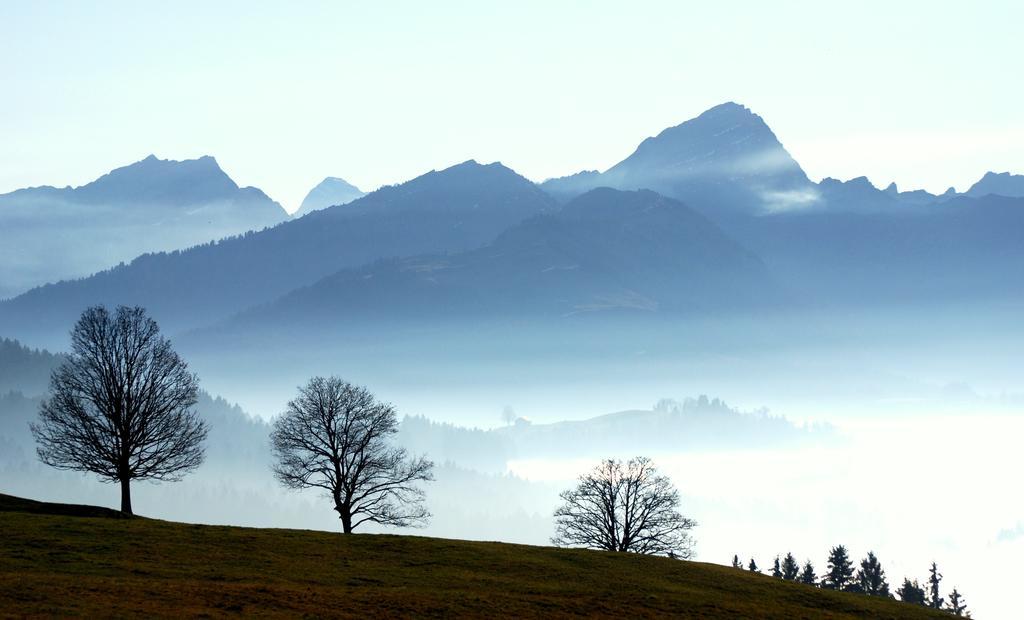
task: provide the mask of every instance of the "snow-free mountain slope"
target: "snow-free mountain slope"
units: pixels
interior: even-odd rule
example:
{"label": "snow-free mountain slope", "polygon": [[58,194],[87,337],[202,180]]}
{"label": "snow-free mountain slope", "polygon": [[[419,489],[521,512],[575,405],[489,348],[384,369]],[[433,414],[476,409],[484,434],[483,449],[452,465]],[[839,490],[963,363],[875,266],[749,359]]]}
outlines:
{"label": "snow-free mountain slope", "polygon": [[468,318],[555,318],[594,314],[704,314],[722,311],[747,311],[777,303],[785,297],[757,258],[707,220],[683,204],[650,191],[627,192],[601,187],[575,199],[558,212],[537,216],[507,230],[489,245],[457,254],[432,254],[375,263],[358,269],[347,269],[237,318],[230,328],[257,333],[285,321],[308,333],[327,333],[336,327],[382,320],[414,321]]}
{"label": "snow-free mountain slope", "polygon": [[171,333],[212,323],[255,304],[263,303],[342,269],[355,267],[380,259],[434,252],[457,252],[484,245],[506,229],[530,217],[557,208],[553,200],[532,183],[500,164],[482,165],[471,161],[440,171],[431,172],[403,184],[385,187],[342,207],[324,209],[262,231],[177,252],[144,255],[126,265],[77,281],[38,288],[0,305],[0,323],[9,326],[9,332],[33,344],[61,347],[68,328],[84,307],[95,303],[144,305]]}
{"label": "snow-free mountain slope", "polygon": [[341,178],[335,177],[327,177],[312,189],[305,197],[298,210],[294,213],[292,217],[300,217],[314,211],[323,209],[331,206],[347,204],[365,195],[363,191]]}
{"label": "snow-free mountain slope", "polygon": [[966,195],[974,197],[982,197],[990,194],[1009,197],[1024,197],[1024,175],[1013,175],[1008,172],[999,173],[987,172],[980,180],[967,190]]}
{"label": "snow-free mountain slope", "polygon": [[817,200],[815,188],[799,165],[789,154],[762,118],[741,105],[729,102],[711,108],[699,116],[644,140],[631,155],[600,175],[585,173],[551,180],[541,185],[559,196],[599,186],[627,189],[650,189],[685,202],[705,212],[720,211],[758,213],[806,208],[814,205]]}
{"label": "snow-free mountain slope", "polygon": [[115,170],[79,188],[42,187],[23,189],[0,196],[0,297],[12,295],[32,287],[69,278],[82,277],[133,258],[145,252],[171,250],[274,225],[288,217],[282,207],[256,188],[240,188],[210,156],[184,161],[161,160],[151,155],[143,160]]}

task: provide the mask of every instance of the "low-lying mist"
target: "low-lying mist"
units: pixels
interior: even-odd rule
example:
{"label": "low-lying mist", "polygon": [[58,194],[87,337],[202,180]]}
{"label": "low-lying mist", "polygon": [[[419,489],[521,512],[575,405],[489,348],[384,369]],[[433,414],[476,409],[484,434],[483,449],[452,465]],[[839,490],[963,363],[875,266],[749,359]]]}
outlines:
{"label": "low-lying mist", "polygon": [[580,419],[615,411],[647,407],[659,398],[711,394],[749,411],[763,407],[794,420],[826,421],[848,417],[881,416],[954,411],[966,403],[996,410],[1020,408],[1019,353],[1024,343],[1019,327],[1020,304],[977,304],[939,307],[931,306],[847,310],[828,309],[707,319],[635,315],[613,318],[577,317],[541,322],[471,320],[430,325],[401,323],[347,325],[343,318],[312,338],[284,325],[256,336],[211,332],[181,335],[176,344],[203,379],[204,388],[240,403],[247,412],[267,418],[277,415],[298,386],[315,374],[336,374],[366,386],[406,414],[474,426],[499,426],[504,407],[537,423]]}
{"label": "low-lying mist", "polygon": [[[136,484],[135,509],[145,516],[193,522],[338,530],[331,504],[315,492],[288,492],[272,478],[267,424],[311,375],[335,375],[365,386],[405,416],[397,441],[435,460],[435,481],[426,486],[430,525],[407,533],[548,545],[559,492],[603,457],[649,456],[682,491],[684,513],[698,521],[696,559],[727,564],[734,554],[765,567],[786,551],[822,570],[828,548],[844,543],[857,560],[871,550],[879,556],[894,587],[905,577],[922,579],[931,560],[938,562],[948,584],[968,593],[975,612],[1009,608],[1016,555],[1024,549],[1024,497],[997,481],[1022,465],[1017,445],[1023,429],[1019,353],[1024,347],[1017,307],[979,304],[960,307],[811,312],[695,320],[579,317],[546,323],[479,321],[426,326],[411,324],[337,325],[317,338],[294,336],[286,326],[251,340],[224,333],[184,334],[175,345],[200,376],[205,390],[226,400],[203,399],[199,409],[212,424],[207,463],[179,484]],[[12,392],[0,399],[4,419],[17,423],[0,431],[0,472],[4,492],[46,500],[117,506],[117,488],[83,476],[53,471],[36,462],[27,425],[38,406],[43,379],[21,376],[26,394]]]}

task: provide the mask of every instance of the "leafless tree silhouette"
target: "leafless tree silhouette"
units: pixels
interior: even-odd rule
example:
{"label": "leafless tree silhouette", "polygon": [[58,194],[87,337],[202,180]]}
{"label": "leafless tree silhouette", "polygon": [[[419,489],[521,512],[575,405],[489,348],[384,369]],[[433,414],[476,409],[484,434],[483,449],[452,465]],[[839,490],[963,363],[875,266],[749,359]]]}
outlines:
{"label": "leafless tree silhouette", "polygon": [[113,315],[102,305],[85,310],[71,332],[72,355],[51,376],[50,393],[40,408],[39,421],[30,427],[37,441],[37,453],[41,461],[56,468],[91,472],[121,486],[121,512],[132,514],[130,481],[145,479],[173,481],[202,464],[204,457],[203,442],[209,429],[192,408],[197,402],[198,380],[142,308],[119,307]]}
{"label": "leafless tree silhouette", "polygon": [[677,511],[680,503],[678,492],[667,477],[659,475],[649,458],[637,457],[625,463],[612,459],[604,460],[590,472],[580,477],[576,487],[560,494],[564,504],[555,511],[556,533],[551,542],[558,546],[577,546],[594,549],[670,556],[685,559],[692,556],[693,541],[688,532],[697,524]]}
{"label": "leafless tree silhouette", "polygon": [[334,377],[315,377],[299,390],[298,397],[289,402],[286,411],[275,420],[271,438],[272,448],[276,461],[274,472],[280,483],[294,489],[321,488],[329,495],[342,523],[343,533],[348,534],[361,524],[369,522],[393,526],[415,526],[424,523],[431,516],[423,504],[424,494],[416,483],[432,480],[433,463],[423,457],[410,457],[405,449],[391,445],[388,440],[398,429],[397,414],[391,405],[378,402],[369,391]]}

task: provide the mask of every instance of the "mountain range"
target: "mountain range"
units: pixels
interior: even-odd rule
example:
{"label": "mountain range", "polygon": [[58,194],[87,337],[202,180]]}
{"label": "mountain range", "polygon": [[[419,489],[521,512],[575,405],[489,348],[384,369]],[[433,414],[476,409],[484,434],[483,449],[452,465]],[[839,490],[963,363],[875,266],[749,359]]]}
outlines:
{"label": "mountain range", "polygon": [[401,185],[385,187],[343,206],[317,211],[274,227],[180,251],[145,254],[132,261],[84,279],[40,287],[0,305],[0,323],[7,332],[61,346],[48,336],[61,337],[82,307],[94,304],[139,304],[145,306],[171,332],[202,326],[275,298],[337,272],[385,258],[442,252],[455,252],[481,246],[524,219],[556,209],[556,202],[531,182],[499,164],[483,165],[469,161],[441,171],[433,171]]}
{"label": "mountain range", "polygon": [[[650,189],[685,202],[715,219],[727,219],[738,214],[766,214],[797,211],[864,212],[918,207],[945,201],[958,195],[952,188],[940,196],[921,190],[900,192],[894,183],[883,190],[876,187],[864,176],[844,181],[828,177],[817,183],[810,180],[763,119],[744,106],[730,102],[711,108],[695,118],[643,140],[633,153],[604,172],[590,170],[544,181],[540,186],[563,202],[596,187],[605,186],[621,189]],[[979,198],[991,194],[1012,197],[1024,197],[1024,176],[989,173],[962,195]]]}
{"label": "mountain range", "polygon": [[630,156],[604,172],[588,171],[544,182],[541,187],[563,199],[598,186],[607,186],[620,189],[650,189],[694,205],[706,211],[756,213],[780,211],[811,206],[819,202],[815,187],[762,118],[743,106],[730,102],[711,108],[697,117],[644,140]]}
{"label": "mountain range", "polygon": [[181,161],[160,160],[153,156],[115,170],[83,186],[58,188],[46,186],[24,189],[0,195],[0,299],[39,285],[86,276],[149,251],[171,250],[274,225],[287,219],[285,210],[256,187],[240,187],[227,176],[212,157]]}
{"label": "mountain range", "polygon": [[549,318],[589,314],[668,312],[690,314],[754,308],[783,301],[782,292],[760,260],[726,235],[711,221],[679,202],[648,190],[627,192],[600,187],[574,199],[559,210],[530,217],[504,231],[484,246],[460,252],[438,253],[382,260],[354,269],[343,270],[238,317],[234,322],[269,329],[297,316],[315,324],[355,320],[361,322],[443,320],[478,317]]}
{"label": "mountain range", "polygon": [[[82,308],[95,303],[144,305],[171,334],[215,326],[259,331],[287,325],[313,332],[353,321],[511,316],[561,319],[594,314],[638,317],[763,311],[767,307],[840,304],[875,305],[970,299],[1020,300],[1022,292],[1015,275],[1024,270],[1024,248],[1018,241],[1024,225],[1024,199],[1018,195],[1022,176],[988,174],[965,194],[879,189],[865,179],[811,181],[760,116],[737,104],[725,103],[642,142],[633,153],[604,172],[587,171],[536,185],[499,163],[483,165],[472,160],[343,202],[359,190],[339,179],[327,179],[313,190],[298,217],[268,228],[183,249],[152,252],[84,278],[39,287],[0,304],[0,332],[51,347],[61,347],[66,331]],[[148,159],[78,189],[29,189],[27,196],[74,195],[77,204],[131,206],[131,196],[171,213],[191,213],[197,201],[209,199],[236,206],[239,195],[260,196],[274,207],[273,217],[283,219],[279,208],[256,189],[236,187],[210,157],[185,163]],[[162,170],[158,183],[136,181],[148,170]],[[60,224],[74,231],[73,217]]]}
{"label": "mountain range", "polygon": [[967,190],[966,195],[973,197],[982,197],[988,195],[999,195],[1009,197],[1024,197],[1024,175],[1013,175],[1008,172],[1001,173],[987,172],[982,178]]}

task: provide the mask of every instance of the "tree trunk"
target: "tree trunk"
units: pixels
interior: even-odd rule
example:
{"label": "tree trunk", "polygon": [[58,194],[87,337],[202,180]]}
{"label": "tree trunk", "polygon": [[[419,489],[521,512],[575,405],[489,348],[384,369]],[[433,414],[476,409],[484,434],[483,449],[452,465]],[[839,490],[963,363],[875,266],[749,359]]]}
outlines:
{"label": "tree trunk", "polygon": [[347,514],[342,513],[340,517],[342,522],[343,534],[352,534],[352,523],[351,516]]}
{"label": "tree trunk", "polygon": [[121,488],[121,512],[127,515],[132,515],[131,497],[130,490],[130,481],[127,477],[120,480]]}

